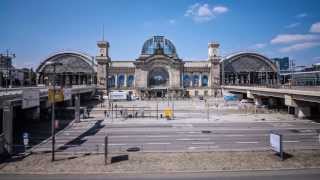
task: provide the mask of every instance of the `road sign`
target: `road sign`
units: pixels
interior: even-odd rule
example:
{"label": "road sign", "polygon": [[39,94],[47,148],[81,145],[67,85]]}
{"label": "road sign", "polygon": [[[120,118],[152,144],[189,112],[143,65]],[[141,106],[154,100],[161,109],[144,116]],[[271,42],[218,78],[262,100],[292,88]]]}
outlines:
{"label": "road sign", "polygon": [[165,117],[170,119],[171,117],[172,119],[173,112],[171,108],[165,108],[164,111],[164,115]]}
{"label": "road sign", "polygon": [[40,93],[39,89],[24,89],[22,92],[22,100],[23,98],[22,105],[22,109],[30,108],[32,107],[36,107],[40,105],[40,100],[38,99],[40,99],[39,95]]}
{"label": "road sign", "polygon": [[72,92],[70,88],[65,88],[67,89],[63,89],[63,92],[64,100],[70,100],[72,97]]}
{"label": "road sign", "polygon": [[28,146],[29,142],[29,134],[25,132],[24,134],[23,132],[23,140],[24,146]]}
{"label": "road sign", "polygon": [[54,122],[55,126],[55,129],[58,129],[59,127],[59,120],[55,120],[55,124]]}
{"label": "road sign", "polygon": [[[48,99],[51,104],[55,99],[55,102],[60,102],[64,101],[64,99],[63,90],[59,89],[55,89],[55,92],[53,89],[49,89],[48,92]],[[54,91],[55,93],[55,97],[53,97]]]}
{"label": "road sign", "polygon": [[270,135],[270,145],[272,150],[278,153],[281,159],[283,160],[283,156],[282,141],[282,135],[280,134],[275,133],[271,132]]}

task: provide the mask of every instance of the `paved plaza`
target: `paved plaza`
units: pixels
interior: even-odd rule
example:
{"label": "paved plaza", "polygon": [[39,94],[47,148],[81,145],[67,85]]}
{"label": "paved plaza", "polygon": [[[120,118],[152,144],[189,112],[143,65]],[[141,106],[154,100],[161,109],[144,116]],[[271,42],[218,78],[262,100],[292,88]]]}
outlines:
{"label": "paved plaza", "polygon": [[[269,135],[271,131],[283,134],[284,150],[312,149],[320,149],[319,139],[320,125],[310,120],[305,120],[297,119],[290,115],[283,113],[260,109],[259,112],[251,111],[249,107],[244,111],[237,102],[229,103],[217,103],[218,105],[209,106],[209,111],[207,111],[209,103],[196,99],[191,100],[184,100],[174,101],[175,113],[174,119],[168,120],[164,118],[156,117],[155,111],[144,112],[144,117],[130,118],[122,117],[120,111],[126,108],[138,107],[151,108],[158,104],[158,113],[161,114],[163,109],[168,105],[168,101],[143,101],[121,102],[114,102],[117,106],[118,115],[114,112],[111,118],[111,113],[105,117],[104,114],[107,108],[107,102],[104,108],[99,103],[91,111],[90,118],[82,119],[80,123],[74,123],[58,133],[56,139],[58,153],[104,153],[104,137],[109,136],[108,151],[112,153],[126,152],[128,148],[137,147],[143,152],[187,152],[220,151],[247,151],[270,150],[269,139]],[[50,151],[51,145],[50,138],[48,140],[33,148],[32,151],[37,152],[41,152]],[[209,104],[214,104],[222,99],[212,99]],[[206,113],[209,112],[209,119]],[[173,101],[169,101],[169,106],[172,102]]]}

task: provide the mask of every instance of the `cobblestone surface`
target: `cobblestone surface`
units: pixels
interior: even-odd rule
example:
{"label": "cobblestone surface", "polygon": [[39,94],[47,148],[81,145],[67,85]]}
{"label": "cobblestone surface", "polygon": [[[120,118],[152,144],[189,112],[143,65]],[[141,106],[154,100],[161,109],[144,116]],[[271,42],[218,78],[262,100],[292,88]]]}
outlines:
{"label": "cobblestone surface", "polygon": [[[52,163],[50,158],[50,154],[43,154],[31,155],[22,160],[17,160],[14,162],[10,162],[3,164],[0,173],[8,173],[49,174],[63,173],[61,174],[84,173],[128,173],[132,172],[137,173],[157,173],[162,172],[193,171],[210,171],[233,170],[267,170],[290,169],[313,168],[320,168],[320,150],[310,150],[308,151],[293,151],[287,152],[292,156],[287,159],[282,161],[270,151],[238,152],[222,152],[200,153],[140,153],[114,154],[110,155],[108,161],[109,165],[104,165],[104,155],[90,155],[68,156],[58,156],[56,161]],[[128,160],[124,160],[119,162],[110,163],[110,159],[120,155],[124,156],[128,155]]]}

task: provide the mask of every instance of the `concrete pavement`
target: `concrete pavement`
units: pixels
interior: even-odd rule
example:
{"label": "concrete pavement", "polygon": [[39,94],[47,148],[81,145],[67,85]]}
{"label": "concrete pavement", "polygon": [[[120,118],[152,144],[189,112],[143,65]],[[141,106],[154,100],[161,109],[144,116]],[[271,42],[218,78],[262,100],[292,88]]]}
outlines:
{"label": "concrete pavement", "polygon": [[[270,131],[274,131],[283,134],[284,150],[311,149],[320,149],[319,139],[320,125],[309,121],[273,122],[245,122],[238,123],[234,122],[222,123],[174,123],[170,122],[166,123],[138,123],[114,124],[107,121],[97,120],[90,120],[76,125],[64,131],[57,136],[56,141],[60,152],[67,153],[83,153],[87,152],[96,153],[104,153],[104,137],[108,135],[109,139],[108,149],[110,153],[117,153],[126,151],[129,147],[139,147],[142,152],[183,152],[206,151],[241,151],[264,150],[269,150],[269,135]],[[38,147],[35,151],[39,151],[50,150],[51,145],[50,141]]]}

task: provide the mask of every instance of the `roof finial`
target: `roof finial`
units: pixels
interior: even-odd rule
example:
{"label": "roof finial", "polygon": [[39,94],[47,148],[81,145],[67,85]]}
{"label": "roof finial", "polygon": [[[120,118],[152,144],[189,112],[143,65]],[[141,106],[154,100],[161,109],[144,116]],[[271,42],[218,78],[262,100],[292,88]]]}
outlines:
{"label": "roof finial", "polygon": [[104,41],[104,23],[102,26],[102,41]]}

